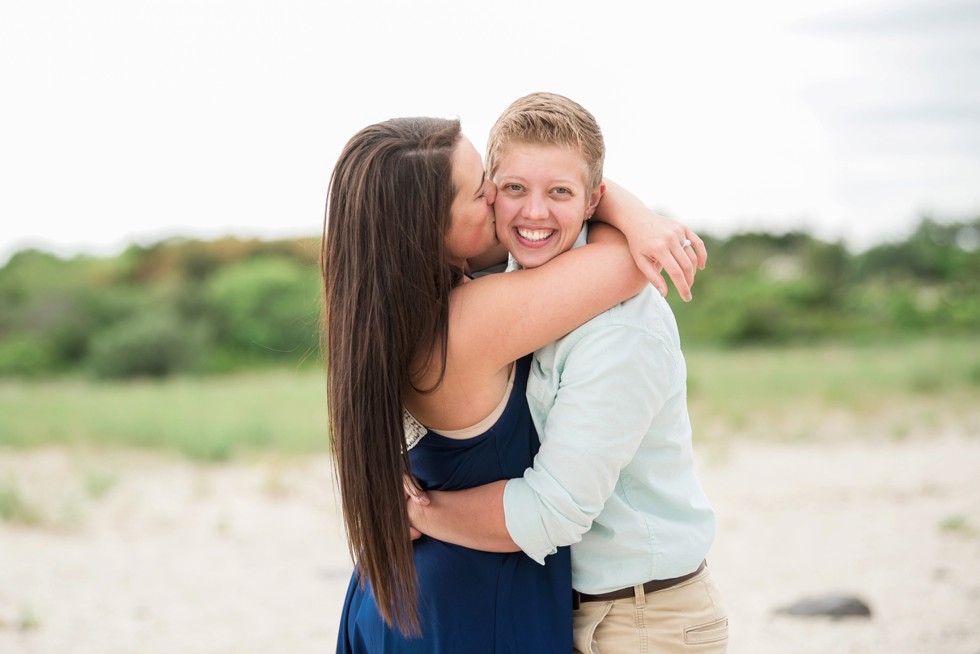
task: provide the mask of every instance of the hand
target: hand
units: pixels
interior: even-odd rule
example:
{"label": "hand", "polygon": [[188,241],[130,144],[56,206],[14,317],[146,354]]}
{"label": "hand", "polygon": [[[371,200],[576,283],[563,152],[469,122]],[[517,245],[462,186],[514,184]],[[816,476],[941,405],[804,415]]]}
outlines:
{"label": "hand", "polygon": [[632,255],[637,266],[665,298],[669,289],[660,272],[664,270],[673,282],[684,301],[691,301],[691,289],[697,269],[703,269],[707,260],[707,253],[703,241],[692,231],[682,224],[658,214],[650,209],[633,194],[607,178],[604,182],[605,191],[596,209],[595,218],[614,226],[626,235]]}
{"label": "hand", "polygon": [[406,473],[403,477],[403,485],[405,492],[410,525],[409,533],[411,540],[418,540],[423,534],[416,526],[419,521],[421,508],[429,505],[429,499],[416,480]]}
{"label": "hand", "polygon": [[650,211],[650,218],[640,223],[636,223],[627,235],[631,252],[637,266],[665,298],[668,292],[668,286],[660,272],[665,271],[672,281],[685,302],[692,300],[691,290],[697,270],[703,270],[707,260],[707,252],[703,241],[695,232],[678,222]]}

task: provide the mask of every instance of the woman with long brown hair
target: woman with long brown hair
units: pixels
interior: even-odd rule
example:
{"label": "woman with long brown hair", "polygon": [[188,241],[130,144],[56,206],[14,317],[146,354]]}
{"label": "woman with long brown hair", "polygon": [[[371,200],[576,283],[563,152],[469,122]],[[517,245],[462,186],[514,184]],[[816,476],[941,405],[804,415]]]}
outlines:
{"label": "woman with long brown hair", "polygon": [[[567,554],[550,557],[544,567],[522,553],[483,553],[423,537],[413,546],[404,498],[403,478],[412,474],[424,488],[451,490],[521,475],[539,446],[524,395],[529,353],[638,292],[646,282],[627,254],[625,239],[616,230],[593,228],[591,244],[554,258],[547,266],[471,280],[467,263],[496,246],[492,209],[495,187],[486,179],[479,154],[461,133],[458,121],[432,118],[396,119],[361,129],[346,145],[331,176],[321,262],[325,288],[324,345],[327,365],[329,426],[350,550],[359,567],[352,578],[341,621],[338,650],[342,652],[571,652],[570,568]],[[658,253],[677,285],[690,284],[695,264],[703,263],[703,247],[695,234],[674,223],[645,223],[643,234],[653,231],[695,239],[701,262],[678,250],[678,262],[665,250]]]}

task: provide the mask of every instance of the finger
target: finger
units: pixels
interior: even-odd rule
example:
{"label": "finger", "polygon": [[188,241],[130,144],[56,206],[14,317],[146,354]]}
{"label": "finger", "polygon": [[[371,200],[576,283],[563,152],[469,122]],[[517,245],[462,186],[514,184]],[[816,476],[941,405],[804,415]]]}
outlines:
{"label": "finger", "polygon": [[[661,262],[665,271],[677,289],[683,301],[687,302],[692,299],[691,286],[684,269],[680,263],[681,259],[688,268],[693,268],[690,259],[681,253],[677,253]],[[680,260],[678,259],[678,255],[680,255]]]}
{"label": "finger", "polygon": [[697,266],[699,270],[703,270],[705,268],[708,256],[706,247],[702,239],[694,232],[688,229],[686,232],[686,238],[691,241],[691,249],[696,253],[697,259]]}
{"label": "finger", "polygon": [[699,268],[698,254],[695,251],[693,247],[693,241],[692,244],[688,246],[683,248],[691,261],[695,274]]}
{"label": "finger", "polygon": [[424,506],[428,505],[429,501],[428,497],[414,478],[407,474],[403,476],[403,486],[406,498]]}
{"label": "finger", "polygon": [[685,247],[682,240],[670,244],[670,253],[680,268],[684,276],[686,284],[690,288],[693,284],[694,278],[697,272],[696,263],[696,259],[692,261],[692,259],[688,253],[689,247]]}
{"label": "finger", "polygon": [[662,266],[655,260],[644,257],[636,261],[640,270],[647,278],[650,282],[658,291],[662,296],[666,297],[668,290],[668,286],[666,280],[661,276]]}
{"label": "finger", "polygon": [[414,480],[411,476],[407,474],[403,474],[403,489],[407,499],[408,498],[413,497],[418,490],[418,487]]}
{"label": "finger", "polygon": [[694,281],[697,271],[697,260],[696,255],[692,256],[693,253],[690,244],[686,247],[682,245],[680,255],[675,254],[684,272],[686,280],[690,286],[693,286]]}

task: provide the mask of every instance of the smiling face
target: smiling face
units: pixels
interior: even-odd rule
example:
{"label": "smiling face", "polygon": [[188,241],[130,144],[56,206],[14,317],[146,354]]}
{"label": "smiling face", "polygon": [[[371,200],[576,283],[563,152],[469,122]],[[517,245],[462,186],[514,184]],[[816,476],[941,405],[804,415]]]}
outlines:
{"label": "smiling face", "polygon": [[486,179],[481,157],[469,140],[463,135],[455,148],[452,159],[453,179],[456,194],[451,207],[452,223],[446,238],[446,246],[450,263],[464,269],[466,260],[481,254],[497,243],[494,225],[494,185]]}
{"label": "smiling face", "polygon": [[503,149],[493,180],[497,188],[497,197],[494,207],[497,218],[497,235],[517,261],[526,269],[539,266],[572,247],[579,234],[583,223],[594,211],[604,190],[603,185],[593,190],[587,185],[588,169],[582,155],[573,149],[551,145],[538,145],[514,143]]}

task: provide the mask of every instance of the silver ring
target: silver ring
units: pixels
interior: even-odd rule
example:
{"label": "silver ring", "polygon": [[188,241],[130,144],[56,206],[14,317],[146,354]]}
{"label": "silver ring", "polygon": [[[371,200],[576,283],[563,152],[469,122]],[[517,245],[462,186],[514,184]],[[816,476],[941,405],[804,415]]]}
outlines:
{"label": "silver ring", "polygon": [[682,248],[692,247],[692,243],[690,239],[685,239],[682,243]]}

